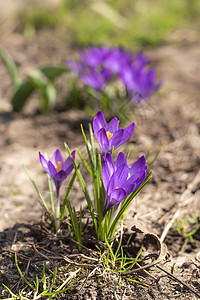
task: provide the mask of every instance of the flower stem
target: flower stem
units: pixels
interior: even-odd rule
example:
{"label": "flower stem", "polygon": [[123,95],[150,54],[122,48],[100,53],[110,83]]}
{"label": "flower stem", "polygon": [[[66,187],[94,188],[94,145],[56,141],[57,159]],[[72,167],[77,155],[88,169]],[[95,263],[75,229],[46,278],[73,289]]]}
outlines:
{"label": "flower stem", "polygon": [[59,193],[59,189],[56,189],[56,196],[55,211],[55,219],[54,224],[55,232],[57,232],[60,226],[60,200]]}

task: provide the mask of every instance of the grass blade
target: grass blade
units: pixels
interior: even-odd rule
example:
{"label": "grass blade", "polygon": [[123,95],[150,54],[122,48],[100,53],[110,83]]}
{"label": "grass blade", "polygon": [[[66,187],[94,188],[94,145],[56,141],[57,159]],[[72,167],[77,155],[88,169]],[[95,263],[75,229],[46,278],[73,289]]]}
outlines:
{"label": "grass blade", "polygon": [[98,230],[97,221],[94,214],[94,211],[91,199],[90,198],[86,185],[86,184],[80,171],[80,170],[75,162],[76,161],[74,161],[69,148],[67,144],[65,142],[64,144],[68,152],[70,158],[72,162],[76,173],[82,188],[84,194],[88,205],[88,207],[90,211],[91,216],[93,220],[94,227],[96,235],[98,234]]}
{"label": "grass blade", "polygon": [[76,172],[74,172],[74,173],[68,187],[64,200],[62,206],[61,210],[60,219],[63,219],[64,215],[65,209],[66,204],[69,197],[69,195],[72,189],[72,187],[76,177]]}
{"label": "grass blade", "polygon": [[17,260],[17,255],[15,251],[15,263],[19,273],[21,277],[28,286],[33,290],[34,290],[34,286],[28,282],[24,276],[23,275],[20,268],[19,268]]}
{"label": "grass blade", "polygon": [[[45,200],[37,186],[35,182],[31,176],[27,168],[24,166],[24,168],[26,172],[34,187],[36,191],[44,206],[47,211],[48,213],[49,211],[49,209],[47,204]],[[50,218],[51,216],[49,212]]]}
{"label": "grass blade", "polygon": [[76,151],[78,154],[82,162],[86,168],[88,172],[91,176],[92,178],[93,174],[92,171],[84,158],[78,149],[76,149]]}

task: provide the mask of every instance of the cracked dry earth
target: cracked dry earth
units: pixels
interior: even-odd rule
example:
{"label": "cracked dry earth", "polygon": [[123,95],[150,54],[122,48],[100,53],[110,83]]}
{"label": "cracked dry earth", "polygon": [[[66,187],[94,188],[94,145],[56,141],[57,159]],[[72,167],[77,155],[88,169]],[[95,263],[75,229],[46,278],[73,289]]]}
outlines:
{"label": "cracked dry earth", "polygon": [[[129,144],[133,149],[130,156],[130,161],[151,150],[149,162],[161,148],[160,154],[153,167],[153,178],[130,207],[125,223],[129,231],[133,225],[145,228],[145,231],[161,237],[170,220],[187,214],[191,221],[191,230],[195,225],[195,213],[200,217],[200,176],[199,172],[200,160],[200,64],[199,39],[195,38],[191,40],[178,40],[175,44],[163,46],[145,53],[151,58],[159,77],[163,82],[163,88],[160,94],[154,96],[149,102],[138,108],[131,121],[136,121],[135,132]],[[32,268],[27,276],[34,277],[38,269],[36,254],[27,251],[30,240],[36,244],[42,241],[35,232],[36,224],[40,222],[43,211],[36,194],[24,170],[23,165],[27,167],[47,200],[49,195],[46,180],[38,159],[38,152],[47,153],[49,157],[58,148],[65,153],[63,143],[67,142],[71,148],[82,147],[83,143],[79,124],[83,123],[86,129],[90,119],[83,111],[69,110],[56,111],[48,115],[41,115],[36,112],[38,103],[37,94],[33,97],[22,114],[13,113],[9,101],[12,91],[12,85],[4,65],[0,62],[0,187],[0,205],[1,209],[0,228],[0,282],[15,288],[19,278],[13,259],[13,251],[17,249],[21,266],[25,268],[27,263],[26,258],[29,254],[36,269]],[[168,256],[157,265],[177,277],[172,278],[156,265],[148,269],[150,276],[141,271],[137,275],[140,281],[146,283],[147,287],[123,279],[119,288],[117,275],[107,272],[103,276],[99,276],[98,270],[72,293],[66,292],[65,296],[56,296],[57,299],[174,299],[197,299],[200,288],[200,227],[195,234],[193,243],[189,241],[183,251],[184,238],[179,235],[175,229],[170,228],[164,237],[164,242],[167,246]],[[26,41],[23,36],[14,33],[1,39],[1,45],[10,53],[17,63],[22,77],[33,67],[53,61],[62,64],[69,56],[73,55],[73,51],[49,32],[42,31],[34,39]],[[72,204],[78,207],[80,203],[86,206],[77,181],[71,195]],[[70,254],[70,248],[65,249],[53,242],[48,249],[53,252],[59,251]],[[9,297],[1,285],[0,292],[1,298]],[[134,233],[131,239],[133,247],[137,240],[138,234]],[[60,94],[63,90],[66,82],[60,82]],[[53,263],[61,264],[60,260]],[[24,286],[21,282],[18,286]]]}

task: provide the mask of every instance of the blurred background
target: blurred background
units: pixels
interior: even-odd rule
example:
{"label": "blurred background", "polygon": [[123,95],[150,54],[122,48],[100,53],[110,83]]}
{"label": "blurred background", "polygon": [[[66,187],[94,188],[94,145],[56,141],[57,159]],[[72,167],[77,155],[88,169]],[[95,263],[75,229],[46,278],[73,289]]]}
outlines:
{"label": "blurred background", "polygon": [[1,0],[2,7],[0,13],[0,32],[1,36],[6,36],[13,32],[23,33],[25,37],[30,38],[37,34],[38,31],[47,28],[52,30],[64,41],[75,47],[86,46],[90,44],[105,44],[115,46],[121,45],[130,48],[153,47],[168,43],[172,43],[185,38],[192,38],[195,33],[199,29],[200,23],[199,15],[200,11],[200,0],[136,0],[132,1],[128,0],[110,0],[105,1],[87,0],[47,0],[43,1],[33,0],[9,0],[5,1]]}

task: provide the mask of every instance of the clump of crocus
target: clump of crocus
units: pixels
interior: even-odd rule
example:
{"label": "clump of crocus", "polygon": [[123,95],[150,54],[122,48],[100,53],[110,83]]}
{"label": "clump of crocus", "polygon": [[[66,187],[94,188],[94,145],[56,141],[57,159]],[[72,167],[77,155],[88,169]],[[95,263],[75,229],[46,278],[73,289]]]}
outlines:
{"label": "clump of crocus", "polygon": [[[70,156],[74,166],[76,174],[79,180],[86,199],[93,223],[96,236],[101,240],[114,237],[115,229],[127,210],[130,204],[135,197],[151,178],[151,173],[147,171],[146,161],[145,156],[141,156],[137,161],[129,165],[126,156],[123,152],[120,152],[115,161],[115,155],[114,150],[119,147],[130,139],[134,130],[134,123],[130,124],[127,128],[119,129],[119,123],[116,117],[111,120],[108,124],[102,112],[99,110],[93,120],[93,131],[90,124],[89,126],[89,140],[86,136],[83,127],[81,127],[88,155],[88,161],[78,150],[78,155],[86,168],[93,182],[93,199],[87,188],[87,184],[82,175],[79,167]],[[95,134],[100,147],[101,152],[99,155],[93,140],[93,134]],[[70,150],[67,144],[65,145],[69,155],[71,154]]]}
{"label": "clump of crocus", "polygon": [[[68,61],[68,65],[75,74],[80,77],[85,84],[97,91],[104,93],[107,85],[116,80],[123,85],[126,92],[125,97],[127,101],[130,100],[135,103],[145,101],[155,92],[160,88],[162,82],[157,82],[154,69],[150,70],[146,67],[149,63],[149,58],[142,53],[141,52],[134,56],[131,52],[126,51],[122,48],[107,47],[103,46],[97,47],[92,46],[87,49],[80,51],[80,61],[74,61],[72,60]],[[117,94],[119,97],[119,90]]]}
{"label": "clump of crocus", "polygon": [[146,177],[147,172],[147,168],[145,158],[143,155],[139,160],[129,166],[128,166],[126,158],[124,154],[121,151],[117,157],[115,164],[113,161],[113,159],[110,153],[107,153],[105,157],[102,157],[102,178],[105,190],[105,201],[104,205],[103,216],[105,217],[106,214],[113,206],[115,210],[123,200],[129,195],[135,191],[141,186],[144,181]]}
{"label": "clump of crocus", "polygon": [[[63,182],[72,171],[73,169],[73,165],[71,160],[69,156],[64,162],[61,152],[57,149],[54,153],[51,160],[46,160],[44,156],[39,152],[39,155],[40,161],[44,169],[50,176],[54,182],[55,183],[56,191],[55,215],[56,221],[55,220],[56,227],[56,232],[58,228],[60,223],[58,220],[60,217],[60,199],[59,195],[60,191],[60,188]],[[75,159],[75,151],[71,152],[71,156]]]}
{"label": "clump of crocus", "polygon": [[107,153],[112,151],[112,149],[116,149],[128,141],[131,137],[133,133],[134,129],[135,123],[133,123],[126,128],[124,129],[118,129],[119,120],[116,117],[111,120],[109,124],[108,125],[103,114],[100,110],[94,118],[93,123],[93,125],[94,133],[96,137],[100,147],[102,155],[104,155]]}

